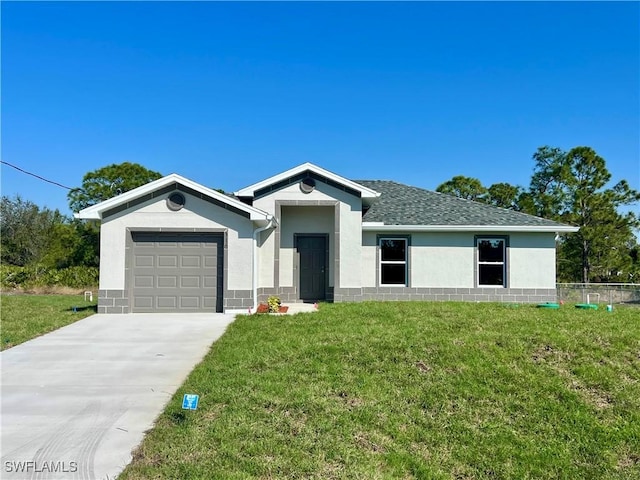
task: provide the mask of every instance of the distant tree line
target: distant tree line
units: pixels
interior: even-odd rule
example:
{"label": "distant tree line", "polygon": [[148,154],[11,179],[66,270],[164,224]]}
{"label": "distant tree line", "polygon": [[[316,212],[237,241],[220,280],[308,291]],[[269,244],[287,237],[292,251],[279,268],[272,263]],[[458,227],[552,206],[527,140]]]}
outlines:
{"label": "distant tree line", "polygon": [[533,154],[534,167],[529,186],[524,187],[507,183],[497,183],[485,188],[478,179],[459,175],[439,185],[436,191],[467,199],[534,215],[580,227],[579,232],[562,235],[557,244],[557,276],[559,282],[627,282],[640,283],[640,247],[635,232],[640,226],[639,217],[632,211],[621,213],[620,207],[630,206],[640,201],[640,193],[630,188],[627,180],[621,180],[609,187],[611,175],[606,166],[605,160],[589,147],[576,147],[567,152],[555,147],[543,146]]}
{"label": "distant tree line", "polygon": [[[503,182],[484,187],[479,179],[458,175],[436,187],[438,192],[534,215],[580,227],[578,232],[560,236],[557,248],[558,282],[640,282],[640,246],[634,233],[640,226],[638,216],[632,211],[621,213],[620,208],[640,202],[640,193],[630,188],[628,181],[622,180],[609,187],[611,175],[607,169],[605,160],[589,147],[576,147],[567,152],[555,147],[544,146],[533,154],[534,167],[529,186],[525,187]],[[96,268],[99,264],[99,223],[81,221],[35,204],[18,196],[11,198],[3,195],[0,205],[0,263],[4,266],[62,269],[76,267]],[[68,196],[71,211],[80,210],[159,178],[161,174],[137,164],[126,162],[105,167],[85,174],[81,187],[70,190]]]}
{"label": "distant tree line", "polygon": [[75,266],[99,266],[99,227],[93,223],[86,223],[61,214],[58,210],[42,208],[33,203],[18,196],[11,198],[3,195],[0,205],[1,227],[1,261],[3,265],[23,266],[38,265],[45,267],[64,268]]}
{"label": "distant tree line", "polygon": [[[40,281],[75,285],[73,279],[81,283],[93,277],[97,280],[97,273],[92,270],[99,266],[100,249],[99,222],[86,222],[61,214],[59,210],[43,208],[18,196],[12,197],[2,196],[0,203],[0,262],[3,269],[2,286],[21,286],[34,281],[33,271]],[[70,190],[68,195],[69,205],[72,211],[77,211],[162,177],[160,173],[149,170],[137,164],[126,162],[109,166],[87,173],[83,178],[82,187]],[[79,271],[78,267],[85,267],[87,272]]]}

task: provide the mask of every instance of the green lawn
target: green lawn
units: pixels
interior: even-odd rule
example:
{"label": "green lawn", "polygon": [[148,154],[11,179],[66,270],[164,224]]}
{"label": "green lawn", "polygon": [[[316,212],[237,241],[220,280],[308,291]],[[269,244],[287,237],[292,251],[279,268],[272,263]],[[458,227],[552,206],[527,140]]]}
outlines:
{"label": "green lawn", "polygon": [[[82,295],[0,295],[0,310],[1,320],[0,324],[1,350],[6,349],[71,323],[95,313],[95,303],[85,302]],[[73,307],[77,307],[77,312],[73,312]]]}
{"label": "green lawn", "polygon": [[[513,308],[495,304],[447,303],[368,303],[325,305],[316,313],[288,316],[240,316],[175,395],[119,479],[241,479],[346,478],[375,479],[398,478],[443,479],[640,479],[640,310],[618,308],[614,312],[578,310],[566,305],[560,310],[543,310],[528,306]],[[183,393],[201,394],[199,410],[181,410]]]}

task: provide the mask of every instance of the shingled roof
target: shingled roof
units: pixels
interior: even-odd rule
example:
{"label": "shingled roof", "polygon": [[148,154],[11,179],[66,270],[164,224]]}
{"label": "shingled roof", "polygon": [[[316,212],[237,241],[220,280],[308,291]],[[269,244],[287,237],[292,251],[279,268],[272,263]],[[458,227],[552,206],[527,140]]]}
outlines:
{"label": "shingled roof", "polygon": [[386,225],[427,226],[483,226],[528,227],[557,228],[564,231],[568,230],[568,226],[557,222],[511,210],[497,207],[398,183],[393,181],[375,180],[355,180],[356,183],[381,193],[380,197],[369,209],[363,217],[363,222],[380,222]]}

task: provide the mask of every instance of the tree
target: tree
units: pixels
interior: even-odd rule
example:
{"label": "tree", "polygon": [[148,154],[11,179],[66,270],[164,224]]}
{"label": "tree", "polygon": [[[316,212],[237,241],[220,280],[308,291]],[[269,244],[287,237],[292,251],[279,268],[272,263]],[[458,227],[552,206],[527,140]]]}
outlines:
{"label": "tree", "polygon": [[72,265],[81,266],[98,267],[100,258],[100,228],[98,222],[87,222],[79,220],[74,220],[73,224],[78,242],[73,250],[70,261]]}
{"label": "tree", "polygon": [[469,200],[476,201],[483,201],[486,194],[487,194],[487,190],[478,179],[475,178],[458,175],[436,187],[436,191],[442,193],[452,195]]}
{"label": "tree", "polygon": [[53,211],[46,208],[42,209],[32,202],[23,200],[19,195],[12,199],[3,195],[0,204],[0,236],[1,242],[0,259],[3,264],[22,266],[41,262],[46,255],[52,240],[56,238],[55,232],[57,227],[65,222],[65,217],[57,210]]}
{"label": "tree", "polygon": [[501,183],[496,183],[490,186],[487,191],[486,201],[487,203],[498,207],[515,210],[520,210],[520,206],[519,203],[523,188],[503,182]]}
{"label": "tree", "polygon": [[88,173],[83,178],[82,187],[72,189],[68,194],[69,205],[72,211],[76,212],[93,205],[162,177],[160,173],[148,169],[138,164],[125,162],[120,164],[113,164]]}
{"label": "tree", "polygon": [[640,201],[640,193],[630,188],[626,181],[622,180],[610,188],[605,188],[611,178],[604,159],[589,147],[576,147],[567,152],[546,146],[538,149],[533,157],[536,163],[529,192],[538,215],[579,226],[580,230],[565,237],[558,247],[558,263],[561,276],[579,280],[583,282],[622,280],[629,274],[633,261],[631,254],[635,242],[634,231],[640,225],[634,213],[623,215],[618,211],[619,207]]}
{"label": "tree", "polygon": [[437,187],[436,191],[466,199],[488,204],[503,208],[519,211],[526,211],[526,213],[533,213],[535,208],[531,199],[523,187],[514,185],[504,182],[496,183],[487,188],[482,185],[481,181],[474,177],[459,176],[455,176],[450,180],[441,184]]}
{"label": "tree", "polygon": [[630,246],[630,255],[632,263],[629,276],[628,281],[632,283],[640,283],[640,243],[636,243]]}
{"label": "tree", "polygon": [[31,201],[26,201],[18,196],[12,199],[3,195],[0,204],[1,229],[0,234],[0,261],[7,265],[21,266],[38,265],[56,268],[64,268],[72,266],[99,266],[99,239],[97,225],[70,219],[59,212],[39,207]]}
{"label": "tree", "polygon": [[566,198],[567,194],[564,183],[569,174],[567,170],[566,153],[556,147],[542,146],[534,153],[533,158],[535,165],[529,188],[529,195],[525,200],[531,202],[527,206],[527,212],[544,218],[553,218],[561,211],[566,210]]}
{"label": "tree", "polygon": [[99,228],[97,222],[85,222],[77,220],[69,220],[64,223],[56,224],[53,229],[53,234],[44,256],[41,260],[42,265],[58,268],[65,268],[73,266],[82,266],[95,267],[99,266]]}

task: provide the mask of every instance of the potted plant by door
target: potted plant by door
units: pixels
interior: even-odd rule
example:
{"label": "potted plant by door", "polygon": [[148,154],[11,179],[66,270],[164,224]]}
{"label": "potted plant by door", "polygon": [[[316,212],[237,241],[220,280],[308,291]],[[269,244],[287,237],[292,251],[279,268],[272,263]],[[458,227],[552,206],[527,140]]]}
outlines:
{"label": "potted plant by door", "polygon": [[281,299],[276,296],[270,296],[267,301],[268,307],[268,313],[287,313],[288,307],[282,305]]}
{"label": "potted plant by door", "polygon": [[289,307],[285,306],[282,306],[280,298],[276,296],[270,296],[267,301],[267,303],[259,303],[256,313],[287,313]]}

